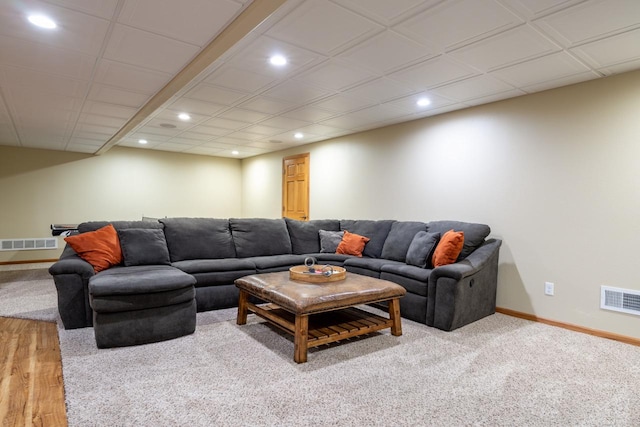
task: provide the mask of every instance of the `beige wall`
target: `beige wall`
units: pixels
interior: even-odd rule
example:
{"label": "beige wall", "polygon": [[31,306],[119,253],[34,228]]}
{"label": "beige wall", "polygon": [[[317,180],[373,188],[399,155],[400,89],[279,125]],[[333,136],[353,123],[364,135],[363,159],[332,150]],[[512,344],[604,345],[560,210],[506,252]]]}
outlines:
{"label": "beige wall", "polygon": [[[6,147],[0,146],[0,239],[45,237],[51,236],[50,223],[77,223],[90,220],[138,220],[142,217],[187,216],[222,217],[241,216],[241,164],[239,160],[116,147],[100,157],[73,153]],[[65,243],[59,238],[59,250],[33,251],[0,251],[0,262],[57,258]]]}
{"label": "beige wall", "polygon": [[[311,152],[310,218],[383,218],[425,220],[450,219],[488,223],[492,228],[492,236],[504,239],[500,257],[498,306],[524,312],[559,321],[640,338],[640,317],[599,309],[600,286],[605,285],[640,290],[636,251],[640,244],[640,71],[504,101],[249,159],[243,161],[243,216],[279,217],[280,213],[281,187],[281,161],[284,156],[305,152]],[[555,296],[544,296],[544,281],[555,282]]]}

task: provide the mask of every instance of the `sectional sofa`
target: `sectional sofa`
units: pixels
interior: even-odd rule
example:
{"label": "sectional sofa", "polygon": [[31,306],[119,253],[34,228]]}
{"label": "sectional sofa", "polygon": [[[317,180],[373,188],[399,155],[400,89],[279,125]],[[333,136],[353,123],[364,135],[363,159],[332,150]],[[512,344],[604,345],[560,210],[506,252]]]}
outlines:
{"label": "sectional sofa", "polygon": [[[342,265],[350,272],[392,281],[406,287],[407,293],[401,300],[401,316],[449,332],[495,312],[498,259],[501,239],[487,239],[491,229],[486,225],[453,221],[435,221],[429,222],[382,220],[314,220],[306,222],[288,219],[238,218],[225,219],[209,218],[165,218],[158,221],[141,221],[85,222],[78,226],[79,233],[94,231],[110,224],[117,230],[125,262],[98,273],[67,244],[60,258],[49,270],[55,281],[60,317],[66,329],[93,326],[97,319],[108,328],[107,336],[118,332],[118,321],[138,322],[143,313],[135,310],[150,308],[147,328],[170,329],[173,324],[182,322],[171,313],[205,311],[237,306],[238,292],[233,280],[249,274],[288,270],[291,266],[303,264],[306,257],[314,256],[320,264]],[[418,266],[413,259],[408,263],[407,256],[417,235],[442,234],[451,229],[464,232],[464,246],[455,263],[433,268],[428,259]],[[323,251],[320,230],[337,232],[346,230],[369,238],[361,257]],[[167,336],[185,334],[171,331]],[[195,328],[195,321],[186,330]]]}

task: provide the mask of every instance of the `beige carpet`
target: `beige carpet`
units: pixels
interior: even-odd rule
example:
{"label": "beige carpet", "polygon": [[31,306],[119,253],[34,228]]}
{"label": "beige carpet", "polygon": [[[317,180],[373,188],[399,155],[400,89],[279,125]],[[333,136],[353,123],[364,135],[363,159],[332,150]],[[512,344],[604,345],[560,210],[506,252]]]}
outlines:
{"label": "beige carpet", "polygon": [[53,280],[46,269],[38,268],[12,270],[0,270],[0,317],[11,317],[56,322],[58,317],[57,308],[57,296]]}
{"label": "beige carpet", "polygon": [[498,314],[448,334],[410,321],[403,321],[404,336],[395,338],[386,332],[343,344],[310,351],[308,364],[294,364],[292,340],[254,319],[246,326],[237,326],[233,320],[235,309],[199,314],[196,334],[167,342],[122,349],[97,350],[90,329],[60,332],[69,420],[71,426],[101,425],[152,426],[365,426],[636,426],[640,425],[640,348]]}
{"label": "beige carpet", "polygon": [[[59,326],[69,426],[497,426],[640,426],[640,348],[498,314],[452,332],[444,332],[403,319],[403,337],[393,337],[386,331],[349,342],[310,350],[308,364],[294,364],[292,340],[251,316],[246,326],[235,326],[235,309],[199,313],[196,334],[165,342],[128,348],[97,350],[91,328],[65,330]],[[43,279],[42,272],[13,276],[14,283],[0,274],[0,316],[14,313],[26,317],[46,311],[55,313],[55,292],[52,279]]]}

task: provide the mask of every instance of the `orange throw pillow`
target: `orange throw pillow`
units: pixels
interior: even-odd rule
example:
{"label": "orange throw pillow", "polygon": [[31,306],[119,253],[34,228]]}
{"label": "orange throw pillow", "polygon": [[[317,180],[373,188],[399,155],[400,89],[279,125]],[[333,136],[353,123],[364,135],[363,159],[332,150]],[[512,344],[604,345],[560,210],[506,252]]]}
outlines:
{"label": "orange throw pillow", "polygon": [[109,268],[122,262],[122,254],[119,239],[114,226],[110,224],[95,231],[80,234],[63,238],[79,256],[93,266],[96,273]]}
{"label": "orange throw pillow", "polygon": [[457,259],[461,252],[464,244],[464,235],[463,231],[457,232],[453,230],[448,230],[441,238],[436,248],[432,258],[432,263],[434,267],[446,265],[454,263]]}
{"label": "orange throw pillow", "polygon": [[364,236],[349,232],[345,230],[343,237],[336,250],[336,254],[354,255],[358,257],[362,257],[362,252],[366,244],[370,239]]}

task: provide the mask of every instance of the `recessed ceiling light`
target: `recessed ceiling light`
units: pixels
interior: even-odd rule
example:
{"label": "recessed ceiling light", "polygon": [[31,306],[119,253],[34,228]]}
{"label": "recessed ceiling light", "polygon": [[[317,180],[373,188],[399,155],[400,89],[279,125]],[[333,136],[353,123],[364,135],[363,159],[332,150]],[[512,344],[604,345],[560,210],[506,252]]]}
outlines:
{"label": "recessed ceiling light", "polygon": [[298,132],[294,134],[294,137],[297,139],[302,139],[304,136],[304,134],[300,132]]}
{"label": "recessed ceiling light", "polygon": [[281,55],[274,55],[270,58],[270,62],[272,65],[279,66],[283,66],[287,64],[287,58]]}
{"label": "recessed ceiling light", "polygon": [[42,28],[49,29],[54,29],[58,26],[53,20],[46,16],[38,14],[28,15],[28,19],[32,24]]}
{"label": "recessed ceiling light", "polygon": [[431,101],[427,98],[420,98],[419,100],[418,98],[417,105],[421,107],[422,107],[430,105]]}
{"label": "recessed ceiling light", "polygon": [[185,113],[180,113],[178,116],[179,119],[185,121],[187,121],[191,119],[191,116],[189,114]]}
{"label": "recessed ceiling light", "polygon": [[138,142],[139,144],[143,144],[143,145],[148,143],[148,141],[144,139],[139,139]]}
{"label": "recessed ceiling light", "polygon": [[232,152],[233,155],[238,155],[239,153],[239,151],[235,150],[233,151]]}

